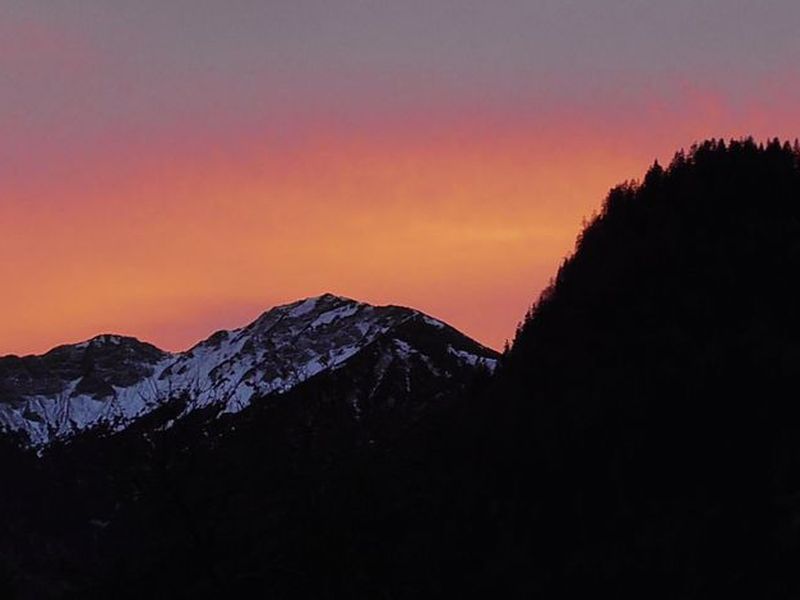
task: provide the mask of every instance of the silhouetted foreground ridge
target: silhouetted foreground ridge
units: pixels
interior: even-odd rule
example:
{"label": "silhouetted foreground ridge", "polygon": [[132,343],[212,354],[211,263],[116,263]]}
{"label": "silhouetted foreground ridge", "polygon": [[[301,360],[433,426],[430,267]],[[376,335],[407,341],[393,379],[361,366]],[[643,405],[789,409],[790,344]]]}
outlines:
{"label": "silhouetted foreground ridge", "polygon": [[550,591],[608,590],[615,593],[707,598],[747,590],[758,596],[786,597],[798,593],[798,519],[800,511],[800,409],[797,389],[800,372],[800,315],[797,282],[800,266],[800,150],[774,140],[765,147],[746,141],[709,141],[677,155],[666,170],[654,164],[641,183],[628,183],[611,190],[601,211],[580,235],[576,249],[521,324],[502,377],[514,440],[505,448],[518,493],[514,534]]}

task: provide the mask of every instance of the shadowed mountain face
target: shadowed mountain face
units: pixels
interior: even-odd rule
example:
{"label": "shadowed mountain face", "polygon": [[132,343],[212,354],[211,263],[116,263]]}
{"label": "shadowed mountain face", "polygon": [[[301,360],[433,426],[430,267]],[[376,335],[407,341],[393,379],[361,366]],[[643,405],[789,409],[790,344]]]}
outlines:
{"label": "shadowed mountain face", "polygon": [[41,356],[29,356],[23,357],[9,356],[0,358],[0,402],[7,404],[20,403],[31,397],[56,397],[68,392],[66,383],[75,383],[68,395],[75,396],[85,394],[98,399],[114,395],[114,387],[128,387],[153,374],[154,368],[167,354],[149,344],[142,343],[133,338],[113,335],[101,335],[79,344],[60,346]]}
{"label": "shadowed mountain face", "polygon": [[[434,378],[448,378],[465,369],[494,368],[496,355],[443,323],[414,310],[397,306],[376,307],[328,294],[272,309],[244,328],[218,332],[184,353],[171,354],[132,338],[104,334],[83,343],[58,347],[42,356],[0,358],[0,426],[23,437],[28,445],[43,446],[97,428],[121,431],[140,418],[170,404],[182,403],[176,419],[202,409],[211,416],[240,412],[255,399],[283,393],[319,374],[344,368],[362,353],[370,354],[375,362],[371,385],[377,389],[383,384],[384,371],[400,362],[416,374],[420,369]],[[373,351],[378,345],[383,350],[379,357]]]}

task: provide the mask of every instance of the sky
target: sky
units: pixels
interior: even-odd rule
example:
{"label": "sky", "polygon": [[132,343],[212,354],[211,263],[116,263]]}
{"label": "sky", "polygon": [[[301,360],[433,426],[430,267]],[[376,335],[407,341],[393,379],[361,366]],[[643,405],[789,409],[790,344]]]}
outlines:
{"label": "sky", "polygon": [[708,137],[796,138],[800,133],[800,4],[794,0],[580,0],[382,0],[140,0],[125,3],[102,0],[0,0],[0,354],[37,352],[106,332],[134,335],[169,350],[183,350],[218,329],[242,326],[272,306],[329,291],[372,303],[414,306],[446,321],[486,344],[499,349],[573,247],[578,232],[614,184],[640,177],[655,158],[667,163],[675,151]]}

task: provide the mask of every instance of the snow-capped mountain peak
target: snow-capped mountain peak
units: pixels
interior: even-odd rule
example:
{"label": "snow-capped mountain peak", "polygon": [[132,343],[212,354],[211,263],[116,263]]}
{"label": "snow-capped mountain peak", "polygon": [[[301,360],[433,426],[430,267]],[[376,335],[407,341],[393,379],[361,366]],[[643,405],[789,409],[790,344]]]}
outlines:
{"label": "snow-capped mountain peak", "polygon": [[104,334],[78,344],[60,346],[41,356],[0,358],[0,429],[23,434],[29,445],[41,446],[99,426],[120,430],[164,404],[180,399],[183,403],[179,418],[202,408],[216,414],[237,413],[258,399],[284,393],[321,373],[335,371],[376,343],[390,340],[394,359],[410,360],[410,354],[447,356],[451,364],[437,367],[437,371],[461,368],[494,368],[496,354],[457,332],[446,324],[413,309],[395,306],[375,306],[328,293],[272,308],[243,328],[219,331],[184,352],[170,353],[130,337]]}

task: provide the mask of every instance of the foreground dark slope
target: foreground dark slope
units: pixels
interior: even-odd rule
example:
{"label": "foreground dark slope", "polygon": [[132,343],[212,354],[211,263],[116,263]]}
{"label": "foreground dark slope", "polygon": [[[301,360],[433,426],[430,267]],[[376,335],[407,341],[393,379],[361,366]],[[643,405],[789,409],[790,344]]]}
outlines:
{"label": "foreground dark slope", "polygon": [[540,580],[529,586],[518,578],[520,590],[542,589],[552,594],[604,589],[618,595],[641,593],[650,597],[707,597],[747,590],[760,596],[786,597],[798,593],[798,518],[800,514],[800,412],[797,389],[800,366],[800,314],[796,284],[800,269],[800,153],[775,141],[764,148],[746,140],[727,145],[710,141],[675,159],[666,171],[654,165],[641,184],[623,185],[610,193],[602,210],[581,235],[576,250],[522,324],[498,386],[508,413],[498,438],[508,440],[500,464],[507,468],[515,523],[510,553],[524,555]]}

